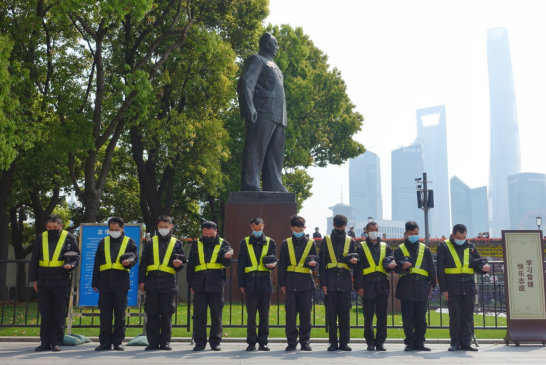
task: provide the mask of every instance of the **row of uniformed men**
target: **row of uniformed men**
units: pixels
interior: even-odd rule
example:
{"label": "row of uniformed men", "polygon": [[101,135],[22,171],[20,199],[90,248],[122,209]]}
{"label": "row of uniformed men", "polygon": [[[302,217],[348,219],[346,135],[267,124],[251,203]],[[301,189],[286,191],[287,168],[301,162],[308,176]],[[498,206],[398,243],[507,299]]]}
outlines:
{"label": "row of uniformed men", "polygon": [[[405,242],[394,252],[385,242],[380,242],[377,223],[371,222],[366,227],[368,238],[360,244],[344,233],[348,218],[338,214],[333,220],[334,230],[321,241],[318,256],[315,242],[305,236],[305,219],[299,215],[289,218],[293,235],[282,242],[278,267],[280,288],[285,295],[287,351],[295,351],[299,342],[302,350],[311,351],[310,343],[312,298],[315,287],[313,272],[318,269],[321,287],[325,294],[329,332],[329,351],[350,351],[350,317],[352,284],[363,300],[364,334],[369,351],[385,351],[384,343],[387,336],[387,311],[390,286],[387,274],[393,270],[401,275],[397,285],[396,296],[401,302],[406,351],[430,351],[425,345],[426,323],[426,303],[438,279],[440,289],[449,303],[451,351],[462,350],[478,351],[471,346],[474,297],[476,293],[474,273],[489,272],[489,265],[466,239],[466,226],[456,225],[451,236],[437,250],[438,278],[429,248],[419,241],[419,226],[414,222],[406,222]],[[187,281],[195,297],[193,319],[195,351],[204,350],[206,345],[207,310],[210,309],[211,327],[208,341],[212,350],[220,351],[222,335],[222,314],[226,267],[231,265],[233,251],[227,241],[218,236],[216,224],[208,221],[202,224],[202,236],[192,244],[188,261],[185,257],[182,242],[172,236],[172,222],[170,217],[160,216],[157,225],[159,234],[146,242],[142,254],[139,275],[139,289],[146,294],[145,311],[147,315],[146,331],[149,344],[145,350],[170,350],[172,319],[175,310],[178,286],[175,274],[188,262]],[[41,344],[35,351],[59,351],[63,338],[69,272],[77,266],[79,252],[75,237],[62,230],[62,219],[54,214],[47,219],[47,231],[37,239],[30,266],[30,279],[38,293],[41,318]],[[109,220],[109,236],[100,241],[96,252],[92,284],[94,290],[99,292],[100,326],[99,345],[96,350],[123,350],[122,342],[125,336],[125,316],[129,286],[129,270],[137,263],[138,253],[134,240],[124,235],[122,218],[113,218]],[[253,218],[250,224],[253,233],[241,241],[237,273],[240,290],[245,294],[247,313],[247,351],[258,350],[268,351],[270,297],[273,290],[270,272],[277,267],[276,243],[264,234],[265,224],[261,218]],[[373,317],[377,317],[377,329],[374,336]],[[256,316],[259,312],[259,323],[256,333]],[[299,330],[296,319],[299,314]]]}

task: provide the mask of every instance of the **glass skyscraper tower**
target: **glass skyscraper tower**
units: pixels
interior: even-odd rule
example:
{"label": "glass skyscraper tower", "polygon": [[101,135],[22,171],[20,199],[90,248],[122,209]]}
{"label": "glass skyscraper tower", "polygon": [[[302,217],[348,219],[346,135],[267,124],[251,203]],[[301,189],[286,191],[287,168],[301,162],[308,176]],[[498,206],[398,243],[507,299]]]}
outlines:
{"label": "glass skyscraper tower", "polygon": [[353,213],[356,222],[365,222],[370,216],[377,220],[383,220],[380,166],[380,160],[377,154],[367,150],[365,153],[349,161],[349,193],[350,205],[354,208]]}
{"label": "glass skyscraper tower", "polygon": [[487,52],[490,100],[490,160],[489,183],[489,218],[492,237],[501,237],[501,230],[510,229],[508,189],[508,177],[521,172],[521,165],[518,122],[515,93],[508,35],[506,28],[494,28],[487,31]]}

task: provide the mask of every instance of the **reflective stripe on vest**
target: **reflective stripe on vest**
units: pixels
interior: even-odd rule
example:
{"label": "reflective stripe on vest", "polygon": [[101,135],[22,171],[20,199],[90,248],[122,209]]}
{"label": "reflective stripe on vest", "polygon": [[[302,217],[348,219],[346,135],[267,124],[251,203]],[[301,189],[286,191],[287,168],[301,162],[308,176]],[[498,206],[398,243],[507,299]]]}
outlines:
{"label": "reflective stripe on vest", "polygon": [[308,255],[312,247],[314,241],[310,239],[307,243],[306,247],[300,259],[300,262],[296,264],[296,257],[292,238],[288,238],[287,241],[288,248],[290,260],[291,265],[287,267],[287,272],[295,272],[299,273],[312,274],[312,270],[308,268],[304,267],[305,262]]}
{"label": "reflective stripe on vest", "polygon": [[64,260],[59,262],[60,253],[63,246],[66,240],[68,232],[64,230],[61,233],[51,260],[50,261],[49,254],[49,250],[48,233],[47,231],[43,232],[42,236],[42,240],[43,260],[39,260],[39,266],[46,267],[60,267],[64,266]]}
{"label": "reflective stripe on vest", "polygon": [[[331,237],[327,234],[325,237],[330,257],[330,261],[332,262],[327,264],[327,269],[338,268],[343,268],[349,270],[349,268],[347,264],[343,263],[338,263],[335,254],[332,243]],[[351,237],[347,236],[346,235],[343,253],[344,257],[348,255],[349,250],[351,241]]]}
{"label": "reflective stripe on vest", "polygon": [[256,271],[265,271],[269,272],[270,271],[263,263],[263,259],[267,254],[270,241],[270,237],[266,237],[266,245],[263,247],[259,265],[254,251],[253,245],[250,244],[250,237],[246,237],[245,239],[249,256],[251,260],[251,267],[245,267],[245,273]]}
{"label": "reflective stripe on vest", "polygon": [[445,242],[450,252],[455,264],[456,268],[445,268],[443,273],[450,274],[474,274],[474,270],[471,268],[469,268],[469,263],[470,249],[467,247],[464,251],[464,261],[462,266],[459,257],[452,243],[451,243],[449,239],[444,241]]}
{"label": "reflective stripe on vest", "polygon": [[209,263],[206,263],[204,251],[204,243],[200,240],[197,241],[198,245],[198,252],[200,265],[195,267],[195,272],[201,271],[209,269],[222,269],[226,267],[223,264],[215,262],[218,260],[218,256],[223,240],[222,238],[219,238],[219,243],[215,246]]}
{"label": "reflective stripe on vest", "polygon": [[370,267],[363,269],[363,276],[375,272],[381,272],[385,274],[387,273],[382,263],[386,255],[386,246],[387,246],[385,242],[380,242],[380,255],[378,264],[374,263],[373,257],[369,249],[367,242],[362,241],[362,246],[366,257]]}
{"label": "reflective stripe on vest", "polygon": [[[419,243],[419,248],[417,260],[416,264],[410,268],[410,274],[417,274],[428,277],[428,271],[421,269],[421,265],[423,260],[425,250],[425,246],[423,243]],[[405,246],[405,244],[402,244],[399,246],[405,256],[410,256],[409,252]],[[406,274],[403,274],[399,276],[403,276]]]}
{"label": "reflective stripe on vest", "polygon": [[154,236],[152,241],[153,243],[153,249],[154,265],[147,265],[147,272],[154,271],[161,271],[169,273],[174,274],[176,273],[175,269],[168,266],[169,261],[171,257],[173,250],[177,240],[175,237],[172,237],[167,248],[163,261],[160,265],[159,262],[160,262],[159,255],[159,247],[158,236]]}
{"label": "reflective stripe on vest", "polygon": [[125,253],[127,246],[129,242],[129,237],[125,237],[120,247],[116,262],[112,264],[111,260],[110,241],[110,236],[106,236],[104,240],[104,244],[105,264],[99,266],[101,271],[112,269],[128,271],[130,270],[120,263],[120,257]]}

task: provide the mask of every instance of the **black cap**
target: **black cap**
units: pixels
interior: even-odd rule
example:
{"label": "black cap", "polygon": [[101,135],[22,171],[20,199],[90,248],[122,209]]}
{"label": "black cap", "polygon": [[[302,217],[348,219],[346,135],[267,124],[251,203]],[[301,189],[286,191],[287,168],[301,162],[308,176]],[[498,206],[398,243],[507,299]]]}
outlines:
{"label": "black cap", "polygon": [[483,257],[476,259],[473,260],[473,264],[472,267],[481,270],[483,270],[483,267],[488,264],[488,262],[487,258]]}
{"label": "black cap", "polygon": [[176,260],[182,261],[184,264],[186,261],[184,255],[180,254],[172,254],[172,257],[173,261]]}
{"label": "black cap", "polygon": [[393,256],[388,256],[390,257],[385,257],[383,260],[383,265],[386,266],[390,265],[391,262],[395,262],[395,260]]}
{"label": "black cap", "polygon": [[127,260],[130,262],[136,261],[135,260],[136,257],[134,253],[126,253],[120,256],[120,262]]}
{"label": "black cap", "polygon": [[360,261],[360,257],[359,254],[355,253],[349,253],[346,257],[346,262],[349,262],[352,258],[356,258],[359,262]]}
{"label": "black cap", "polygon": [[403,264],[409,263],[414,264],[413,259],[412,257],[408,256],[402,256],[397,259],[398,264],[405,265]]}
{"label": "black cap", "polygon": [[319,259],[320,258],[316,255],[310,255],[306,258],[305,263],[308,265],[311,261],[315,261],[318,265]]}
{"label": "black cap", "polygon": [[66,265],[67,264],[73,264],[77,262],[80,256],[79,253],[78,253],[74,251],[66,251],[63,256]]}
{"label": "black cap", "polygon": [[277,262],[277,258],[273,255],[268,255],[263,258],[263,261],[264,265],[272,264],[276,264]]}

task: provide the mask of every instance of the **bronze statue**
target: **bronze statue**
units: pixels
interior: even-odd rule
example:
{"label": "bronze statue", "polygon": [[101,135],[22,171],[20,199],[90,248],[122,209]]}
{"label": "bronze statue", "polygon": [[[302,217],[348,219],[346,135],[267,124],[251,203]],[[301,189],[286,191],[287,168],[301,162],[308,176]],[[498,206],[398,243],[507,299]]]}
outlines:
{"label": "bronze statue", "polygon": [[263,33],[259,43],[260,51],[247,59],[237,87],[241,114],[246,123],[247,129],[242,159],[241,186],[241,191],[260,191],[260,172],[262,176],[263,191],[278,192],[288,192],[282,183],[282,171],[284,155],[284,136],[287,123],[285,95],[283,85],[283,75],[273,59],[277,55],[278,47],[277,39],[269,33]]}

